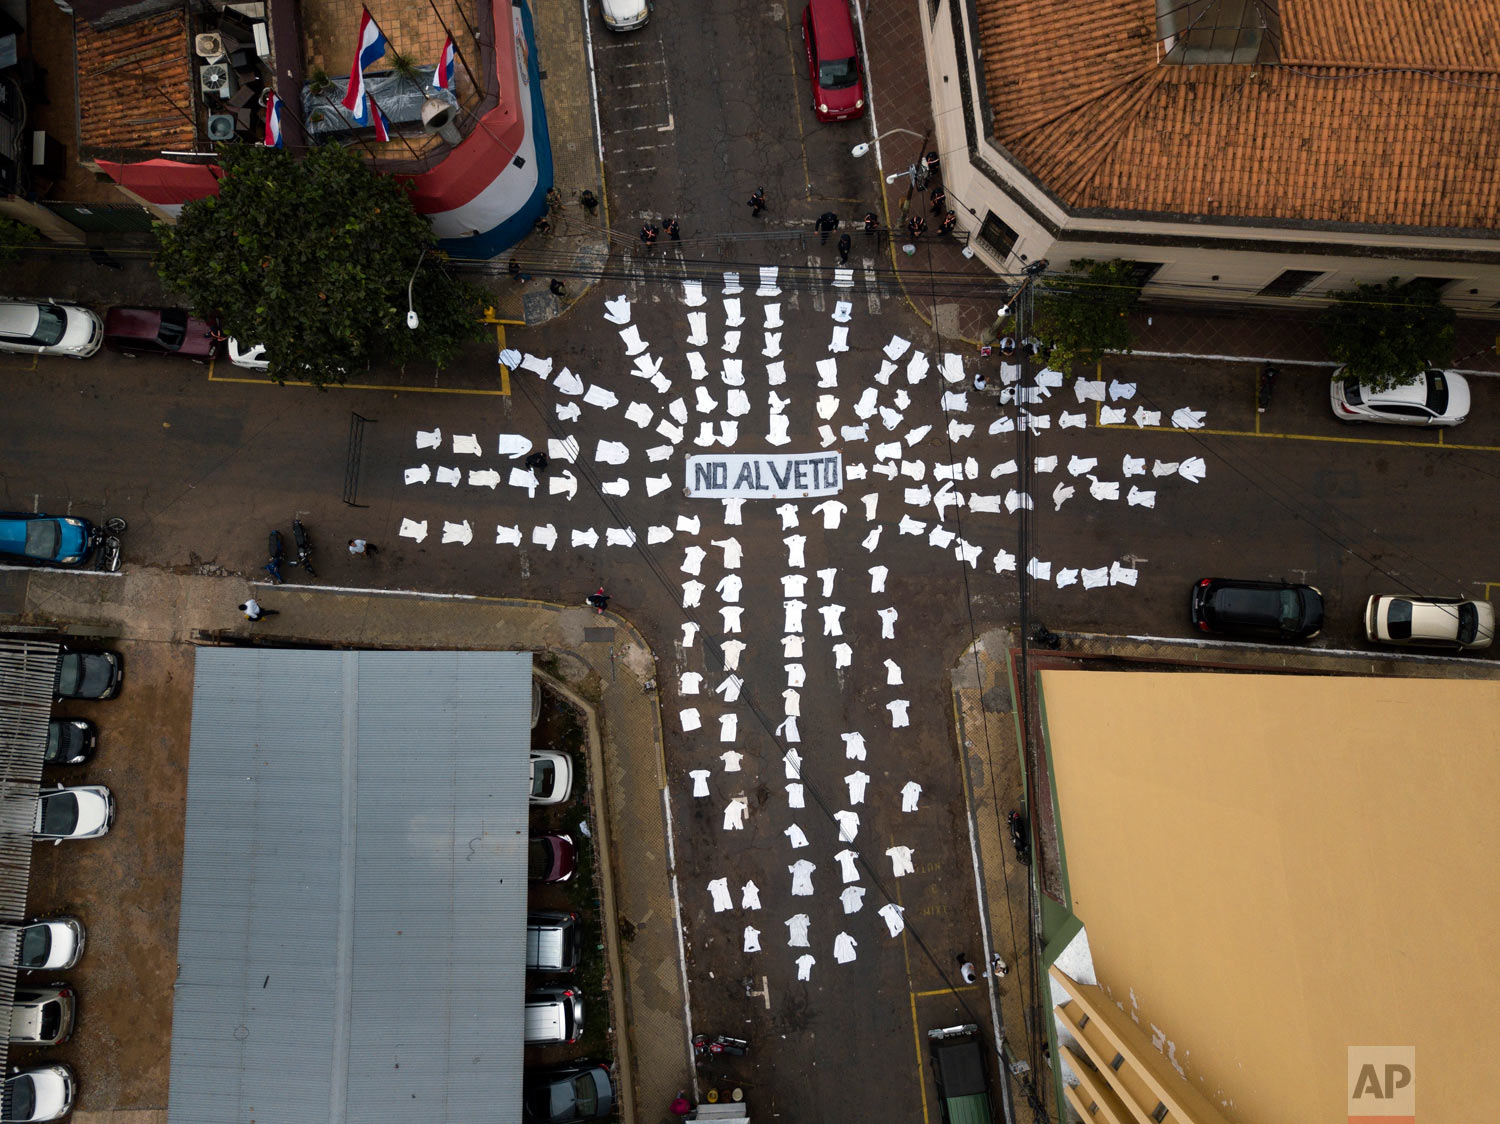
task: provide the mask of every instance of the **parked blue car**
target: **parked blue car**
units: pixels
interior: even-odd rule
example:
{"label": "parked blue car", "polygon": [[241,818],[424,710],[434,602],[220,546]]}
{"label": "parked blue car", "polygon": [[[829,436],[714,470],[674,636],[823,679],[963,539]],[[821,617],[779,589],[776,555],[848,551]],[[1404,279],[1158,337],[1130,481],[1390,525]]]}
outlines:
{"label": "parked blue car", "polygon": [[96,527],[87,519],[12,512],[0,513],[0,560],[69,567],[86,565],[102,537]]}

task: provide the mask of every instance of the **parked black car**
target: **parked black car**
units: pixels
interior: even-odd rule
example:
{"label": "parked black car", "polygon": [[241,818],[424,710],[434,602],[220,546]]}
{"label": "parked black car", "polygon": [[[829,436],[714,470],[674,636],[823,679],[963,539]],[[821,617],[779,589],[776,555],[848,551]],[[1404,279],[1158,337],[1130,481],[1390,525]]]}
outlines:
{"label": "parked black car", "polygon": [[46,749],[43,760],[47,765],[73,765],[85,763],[93,756],[97,743],[97,729],[93,722],[81,719],[53,719],[49,721]]}
{"label": "parked black car", "polygon": [[530,1124],[569,1124],[608,1117],[613,1112],[615,1096],[609,1067],[606,1063],[581,1060],[576,1062],[526,1072],[523,1085],[523,1117]]}
{"label": "parked black car", "polygon": [[1193,586],[1190,601],[1191,620],[1201,631],[1282,640],[1306,640],[1316,636],[1323,626],[1324,608],[1321,594],[1315,587],[1288,583],[1212,578],[1203,578]]}
{"label": "parked black car", "polygon": [[60,657],[55,687],[55,695],[61,699],[78,699],[101,700],[114,698],[119,692],[123,678],[123,659],[118,653],[109,650],[97,651],[78,651],[65,647]]}

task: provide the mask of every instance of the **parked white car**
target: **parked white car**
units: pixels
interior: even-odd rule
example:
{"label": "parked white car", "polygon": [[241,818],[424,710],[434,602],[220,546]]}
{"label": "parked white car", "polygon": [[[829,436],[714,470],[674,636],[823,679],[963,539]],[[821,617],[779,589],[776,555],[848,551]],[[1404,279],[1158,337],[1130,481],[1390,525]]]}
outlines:
{"label": "parked white car", "polygon": [[230,338],[227,342],[228,354],[232,364],[240,367],[262,371],[267,371],[269,364],[264,345],[258,344],[248,347],[241,344],[235,338]]}
{"label": "parked white car", "polygon": [[554,751],[531,751],[530,756],[531,782],[530,804],[556,804],[567,800],[571,794],[572,762],[567,754]]}
{"label": "parked white car", "polygon": [[0,1124],[31,1124],[59,1119],[71,1111],[76,1096],[77,1084],[73,1071],[66,1065],[52,1064],[47,1066],[17,1067],[6,1080]]}
{"label": "parked white car", "polygon": [[24,970],[65,970],[74,967],[81,956],[86,933],[80,921],[72,917],[60,916],[41,919],[20,928],[16,966]]}
{"label": "parked white car", "polygon": [[1468,649],[1482,649],[1490,646],[1495,636],[1495,611],[1490,601],[1455,598],[1420,597],[1403,595],[1374,595],[1368,600],[1365,620],[1367,637],[1375,642]]}
{"label": "parked white car", "polygon": [[52,300],[40,301],[0,299],[0,350],[25,354],[58,355],[82,359],[94,355],[100,348],[103,338],[103,323],[97,314],[79,305]]}
{"label": "parked white car", "polygon": [[1467,381],[1456,372],[1431,369],[1418,374],[1412,382],[1388,389],[1374,390],[1353,376],[1342,377],[1342,366],[1334,374],[1330,389],[1330,400],[1334,415],[1343,422],[1364,422],[1424,426],[1456,426],[1466,419],[1471,403],[1470,391]]}
{"label": "parked white car", "polygon": [[34,829],[34,838],[59,843],[66,839],[96,838],[107,834],[114,820],[116,810],[113,795],[107,787],[95,785],[65,787],[60,785],[52,789],[45,789],[39,794]]}
{"label": "parked white car", "polygon": [[648,0],[601,0],[601,14],[605,23],[611,30],[620,31],[634,30],[645,25],[649,19],[650,7]]}

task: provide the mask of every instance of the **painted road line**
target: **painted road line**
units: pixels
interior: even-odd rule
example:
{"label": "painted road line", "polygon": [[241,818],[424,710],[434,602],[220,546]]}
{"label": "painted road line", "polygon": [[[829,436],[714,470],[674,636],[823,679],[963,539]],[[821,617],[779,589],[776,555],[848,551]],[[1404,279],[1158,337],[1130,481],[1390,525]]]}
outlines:
{"label": "painted road line", "polygon": [[[500,361],[499,365],[500,379],[500,388],[499,393],[504,396],[509,396],[511,392],[510,379],[510,368]],[[495,326],[497,350],[497,358],[505,349],[506,345],[505,322],[497,322]]]}
{"label": "painted road line", "polygon": [[1109,431],[1171,433],[1185,435],[1244,437],[1323,443],[1412,448],[1434,450],[1500,453],[1500,445],[1475,445],[1444,442],[1440,431],[1438,441],[1422,441],[1272,432],[1205,428],[1185,430],[1170,426],[1142,427],[1127,425],[1104,425],[1097,422],[1099,406],[1096,402],[1096,428]]}
{"label": "painted road line", "polygon": [[[909,926],[903,928],[901,936],[904,964],[908,982],[909,998],[919,1088],[921,1093],[922,1113],[923,1124],[930,1124],[930,1114],[926,1093],[926,1070],[923,1063],[922,1038],[916,1007],[916,1003],[919,993],[911,989],[911,973],[909,947]],[[893,879],[896,903],[904,913],[904,906],[901,901],[900,879]]]}

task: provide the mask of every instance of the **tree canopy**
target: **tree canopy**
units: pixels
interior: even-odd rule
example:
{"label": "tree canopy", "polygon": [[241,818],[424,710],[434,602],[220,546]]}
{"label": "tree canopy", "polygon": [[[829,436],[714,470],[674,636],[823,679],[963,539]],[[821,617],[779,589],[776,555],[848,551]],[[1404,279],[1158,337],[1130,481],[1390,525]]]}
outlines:
{"label": "tree canopy", "polygon": [[1132,264],[1119,258],[1102,262],[1085,259],[1072,262],[1065,274],[1037,281],[1032,334],[1049,349],[1047,365],[1068,374],[1074,366],[1095,366],[1106,351],[1124,352],[1130,350],[1131,338],[1130,316],[1139,300],[1140,286],[1133,277]]}
{"label": "tree canopy", "polygon": [[37,231],[33,228],[15,221],[5,216],[0,216],[0,265],[8,264],[16,259],[20,249],[36,241]]}
{"label": "tree canopy", "polygon": [[1331,294],[1334,302],[1323,315],[1322,326],[1326,345],[1334,359],[1347,367],[1345,374],[1359,377],[1361,382],[1383,389],[1410,382],[1430,365],[1445,366],[1451,359],[1455,338],[1455,312],[1443,304],[1435,287],[1426,281],[1401,284],[1394,278],[1383,284],[1366,284]]}
{"label": "tree canopy", "polygon": [[[246,346],[264,345],[273,378],[303,380],[319,386],[340,381],[375,358],[399,362],[421,357],[441,365],[450,360],[464,341],[476,336],[483,291],[449,275],[432,249],[430,223],[414,210],[403,185],[374,171],[337,144],[318,147],[299,160],[278,149],[236,144],[222,148],[220,194],[185,204],[176,225],[158,224],[158,272],[167,288],[182,294],[197,314],[218,314],[223,331]],[[422,262],[411,291],[420,327],[407,328],[407,285]]]}

